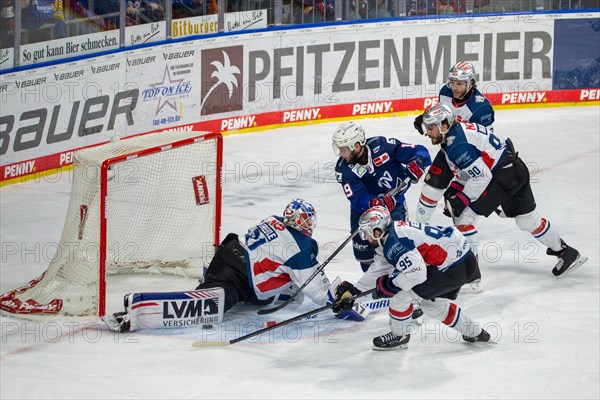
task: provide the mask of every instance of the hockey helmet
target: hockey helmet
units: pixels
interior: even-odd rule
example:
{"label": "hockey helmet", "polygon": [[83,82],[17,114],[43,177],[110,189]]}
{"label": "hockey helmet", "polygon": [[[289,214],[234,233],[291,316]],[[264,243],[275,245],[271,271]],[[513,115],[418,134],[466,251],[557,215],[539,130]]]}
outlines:
{"label": "hockey helmet", "polygon": [[358,143],[363,147],[366,143],[366,139],[364,129],[357,123],[350,121],[341,124],[335,131],[332,138],[332,145],[335,156],[340,156],[339,150],[346,147],[352,152],[355,144]]}
{"label": "hockey helmet", "polygon": [[[392,219],[389,211],[386,207],[380,206],[373,206],[363,213],[359,219],[359,225],[360,235],[363,240],[367,240],[367,236],[377,240],[381,244],[381,239],[385,237],[391,224]],[[379,229],[382,232],[378,238],[375,234],[375,230]]]}
{"label": "hockey helmet", "polygon": [[423,116],[423,125],[426,130],[427,125],[428,126],[436,125],[438,128],[440,133],[444,134],[446,132],[442,130],[442,123],[447,122],[451,126],[453,125],[455,120],[453,112],[450,107],[444,104],[441,104],[436,106],[432,107],[425,112]]}
{"label": "hockey helmet", "polygon": [[287,205],[283,213],[283,218],[286,225],[303,233],[311,237],[316,225],[316,212],[313,206],[305,200],[299,198],[295,198]]}
{"label": "hockey helmet", "polygon": [[457,81],[466,82],[467,86],[465,94],[468,93],[472,86],[472,83],[475,77],[475,69],[471,62],[462,61],[457,63],[449,70],[448,77],[448,81]]}

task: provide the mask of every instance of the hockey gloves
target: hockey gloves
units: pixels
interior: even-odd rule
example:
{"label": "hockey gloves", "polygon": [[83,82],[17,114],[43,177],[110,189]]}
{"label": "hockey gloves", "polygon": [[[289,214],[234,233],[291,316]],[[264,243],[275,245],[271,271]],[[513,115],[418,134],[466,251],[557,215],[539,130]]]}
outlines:
{"label": "hockey gloves", "polygon": [[337,314],[344,310],[347,310],[352,308],[354,300],[348,300],[352,297],[360,293],[361,291],[354,287],[352,283],[345,281],[343,281],[336,289],[334,304],[332,308],[333,312]]}
{"label": "hockey gloves", "polygon": [[369,202],[369,207],[379,206],[383,206],[387,208],[390,213],[394,210],[396,204],[396,200],[392,197],[387,195],[380,195],[371,199]]}
{"label": "hockey gloves", "polygon": [[423,159],[419,158],[414,158],[407,164],[405,174],[411,179],[411,183],[416,184],[420,179],[423,176],[426,165]]}
{"label": "hockey gloves", "polygon": [[352,283],[344,281],[337,288],[333,307],[332,309],[337,319],[353,320],[358,322],[363,321],[370,311],[364,306],[358,302],[355,303],[355,300],[348,300],[352,297],[362,292],[354,287]]}
{"label": "hockey gloves", "polygon": [[417,131],[422,135],[424,135],[424,132],[422,127],[423,121],[424,113],[416,117],[414,121],[414,126]]}
{"label": "hockey gloves", "polygon": [[376,299],[383,298],[390,298],[397,294],[401,289],[397,287],[393,284],[392,279],[389,275],[383,275],[378,278],[377,277],[375,291],[372,296]]}
{"label": "hockey gloves", "polygon": [[[448,189],[444,193],[444,197],[446,200],[446,207],[443,214],[450,217],[458,218],[462,214],[465,209],[470,206],[470,199],[461,191],[465,188],[459,182],[453,181],[450,185]],[[451,207],[451,213],[447,207]]]}

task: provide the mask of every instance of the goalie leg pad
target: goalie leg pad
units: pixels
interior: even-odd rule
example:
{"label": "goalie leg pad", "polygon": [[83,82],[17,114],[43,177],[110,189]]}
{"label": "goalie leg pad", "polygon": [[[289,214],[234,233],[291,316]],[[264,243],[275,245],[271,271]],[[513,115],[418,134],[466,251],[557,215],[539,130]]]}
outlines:
{"label": "goalie leg pad", "polygon": [[222,322],[224,310],[225,294],[223,288],[206,289],[180,292],[155,292],[133,293],[126,297],[127,310],[126,309],[130,324],[130,331],[149,329],[180,328],[184,327],[199,326],[206,324],[214,324]]}

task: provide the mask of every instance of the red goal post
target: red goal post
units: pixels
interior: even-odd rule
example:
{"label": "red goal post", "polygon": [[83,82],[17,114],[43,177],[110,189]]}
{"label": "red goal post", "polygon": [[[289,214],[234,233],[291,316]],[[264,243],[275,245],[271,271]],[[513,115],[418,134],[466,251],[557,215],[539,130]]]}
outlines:
{"label": "red goal post", "polygon": [[69,206],[57,252],[45,273],[25,285],[0,296],[0,310],[5,314],[26,316],[47,315],[86,316],[106,314],[106,274],[147,272],[194,277],[201,277],[203,265],[210,260],[219,241],[221,218],[221,174],[223,158],[223,142],[221,133],[191,132],[160,132],[125,139],[79,151],[74,155],[73,181]]}

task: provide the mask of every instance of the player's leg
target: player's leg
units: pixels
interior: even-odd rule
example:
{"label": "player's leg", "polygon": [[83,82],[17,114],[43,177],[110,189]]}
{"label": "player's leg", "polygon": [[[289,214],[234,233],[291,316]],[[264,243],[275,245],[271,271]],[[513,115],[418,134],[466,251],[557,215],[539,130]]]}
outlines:
{"label": "player's leg", "polygon": [[[374,250],[367,241],[360,238],[360,235],[355,235],[352,241],[353,251],[355,258],[360,264],[362,271],[366,272],[374,261]],[[350,224],[351,222],[351,231],[353,232],[358,229],[358,222],[361,214],[355,210],[351,209]]]}
{"label": "player's leg", "polygon": [[224,311],[225,295],[223,288],[212,288],[208,289],[181,292],[153,292],[133,293],[126,295],[124,301],[125,311],[102,318],[112,330],[123,332],[150,329],[160,329],[194,327],[201,326],[205,324],[216,324],[222,321]]}
{"label": "player's leg", "polygon": [[435,211],[438,202],[442,197],[445,190],[447,188],[454,176],[450,168],[447,163],[444,153],[440,150],[437,154],[424,179],[424,182],[417,206],[416,221],[422,223],[429,223],[431,217]]}
{"label": "player's leg", "polygon": [[558,261],[552,271],[554,276],[563,276],[565,273],[573,271],[587,261],[587,257],[581,255],[578,250],[566,244],[557,231],[546,218],[541,217],[535,209],[536,205],[533,193],[529,183],[503,204],[502,208],[507,217],[513,217],[516,223],[521,230],[529,233],[540,242],[547,247],[546,254],[557,257]]}
{"label": "player's leg", "polygon": [[250,287],[248,279],[246,267],[245,252],[238,240],[237,234],[228,234],[217,248],[205,274],[203,282],[198,285],[196,289],[203,289],[217,287],[222,287],[225,292],[225,302],[224,306],[226,311],[239,302],[248,300],[251,296]]}
{"label": "player's leg", "polygon": [[[456,227],[463,235],[466,239],[476,259],[478,260],[478,230],[475,226],[479,217],[472,209],[466,208],[460,216],[460,217],[454,219],[454,223]],[[475,272],[469,276],[466,282],[467,283],[460,292],[464,294],[479,294],[483,291],[480,287],[481,275],[478,264]]]}
{"label": "player's leg", "polygon": [[373,350],[389,350],[404,349],[410,338],[410,334],[416,330],[416,326],[412,318],[414,307],[412,302],[414,297],[411,292],[401,291],[390,299],[388,312],[389,312],[391,332],[378,336],[373,339]]}
{"label": "player's leg", "polygon": [[422,308],[425,314],[432,318],[440,321],[447,326],[457,331],[462,335],[464,340],[470,342],[489,342],[490,336],[478,323],[473,320],[455,303],[443,298],[438,298],[431,300],[422,300]]}

